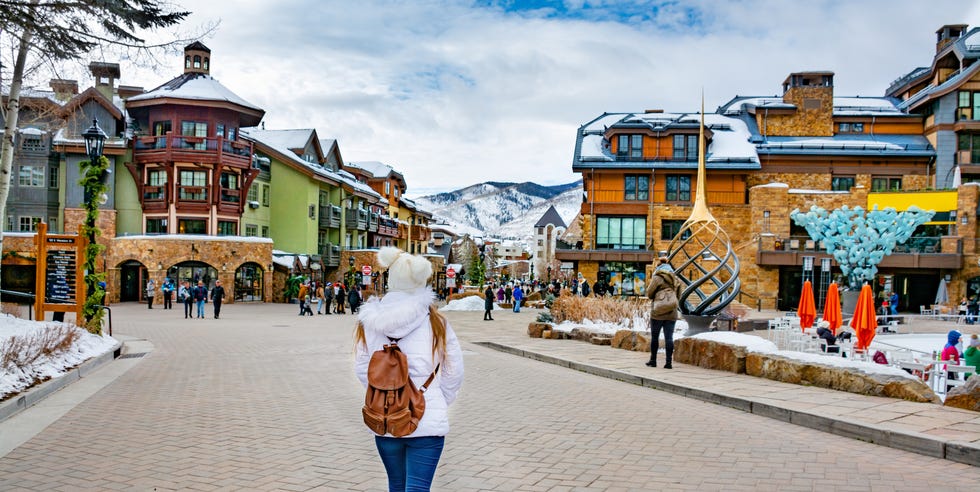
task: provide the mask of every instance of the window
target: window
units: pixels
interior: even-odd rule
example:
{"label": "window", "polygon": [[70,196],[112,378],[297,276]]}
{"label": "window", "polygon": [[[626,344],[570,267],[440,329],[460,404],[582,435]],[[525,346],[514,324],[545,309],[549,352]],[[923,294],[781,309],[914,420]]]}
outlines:
{"label": "window", "polygon": [[197,69],[201,68],[201,56],[197,55],[196,54],[193,58],[193,68]]}
{"label": "window", "polygon": [[637,200],[640,201],[645,201],[649,199],[649,177],[646,175],[625,175],[625,191],[624,200],[631,201]]}
{"label": "window", "polygon": [[18,185],[22,187],[45,187],[45,166],[19,165],[18,181]]}
{"label": "window", "polygon": [[269,226],[262,225],[261,229],[262,233],[261,232],[261,237],[268,238],[270,233],[269,230]]}
{"label": "window", "polygon": [[980,163],[980,134],[962,134],[958,134],[958,150],[969,155],[957,155],[957,163],[962,164],[969,164]]}
{"label": "window", "polygon": [[25,216],[19,216],[19,232],[36,232],[37,228],[37,224],[42,221],[41,217]]}
{"label": "window", "polygon": [[191,68],[191,58],[188,54],[188,56],[185,56],[185,68]]}
{"label": "window", "polygon": [[855,184],[855,177],[832,177],[832,181],[831,188],[834,191],[849,191]]}
{"label": "window", "polygon": [[872,177],[871,192],[894,191],[902,190],[902,178],[898,177]]}
{"label": "window", "polygon": [[642,147],[643,141],[643,136],[638,134],[632,135],[619,135],[618,140],[617,155],[621,157],[628,157],[632,159],[638,159],[643,157]]}
{"label": "window", "polygon": [[222,172],[220,176],[221,200],[225,202],[230,202],[237,203],[240,199],[238,192],[239,175],[235,173]]}
{"label": "window", "polygon": [[387,180],[384,184],[384,194],[386,195],[390,195],[390,184],[392,184],[388,181]]}
{"label": "window", "polygon": [[218,137],[224,137],[225,135],[225,128],[224,124],[220,123],[216,124],[216,129],[215,136]]}
{"label": "window", "polygon": [[21,147],[23,151],[32,152],[41,152],[45,150],[43,144],[42,137],[35,135],[22,135]]}
{"label": "window", "polygon": [[646,221],[645,217],[599,217],[597,221],[596,242],[596,249],[645,249],[646,238],[645,229]]}
{"label": "window", "polygon": [[864,128],[863,123],[839,123],[839,133],[864,133]]}
{"label": "window", "polygon": [[50,232],[54,232],[58,231],[58,227],[57,226],[58,222],[58,218],[56,217],[49,217],[48,222],[48,231]]}
{"label": "window", "polygon": [[168,232],[166,226],[167,222],[166,218],[146,218],[146,234],[164,234]]}
{"label": "window", "polygon": [[[668,241],[674,238],[682,228],[685,221],[683,220],[669,220],[665,219],[661,221],[661,240],[665,240]],[[690,229],[688,229],[682,238],[683,239],[690,237],[691,233]]]}
{"label": "window", "polygon": [[665,196],[665,201],[680,201],[687,202],[691,201],[691,177],[688,175],[665,175],[665,182],[666,191]]}
{"label": "window", "polygon": [[230,127],[227,130],[227,140],[233,141],[236,140],[236,128]]}
{"label": "window", "polygon": [[258,202],[258,190],[259,186],[255,185],[251,186],[250,187],[247,196],[247,200],[251,202]]}
{"label": "window", "polygon": [[207,137],[207,122],[182,121],[181,132],[181,136],[202,137],[201,142],[193,142],[188,145],[196,150],[206,150],[206,143],[203,139],[203,137]]}
{"label": "window", "polygon": [[180,177],[180,189],[179,198],[182,200],[194,200],[203,201],[207,199],[207,175],[206,171],[201,171],[181,170],[179,175]]}
{"label": "window", "polygon": [[254,224],[246,224],[245,227],[245,234],[243,234],[247,237],[254,237],[258,235],[258,226]]}
{"label": "window", "polygon": [[218,236],[232,236],[237,234],[237,223],[230,221],[218,221]]}
{"label": "window", "polygon": [[266,184],[262,184],[262,205],[267,207],[270,206],[270,186]]}
{"label": "window", "polygon": [[144,199],[149,200],[160,200],[164,199],[166,182],[166,170],[152,170],[147,173],[147,187],[144,191]]}
{"label": "window", "polygon": [[203,61],[203,66],[204,70],[209,70],[209,58],[207,57],[205,57]]}
{"label": "window", "polygon": [[673,140],[673,160],[681,160],[696,161],[698,157],[698,135],[674,135]]}
{"label": "window", "polygon": [[13,223],[14,223],[12,215],[8,215],[7,218],[5,228],[4,230],[11,231],[13,230]]}
{"label": "window", "polygon": [[183,234],[207,234],[207,221],[203,219],[178,219],[178,233]]}
{"label": "window", "polygon": [[54,167],[49,167],[48,170],[49,174],[48,175],[48,187],[54,189],[59,187],[59,183],[58,168]]}

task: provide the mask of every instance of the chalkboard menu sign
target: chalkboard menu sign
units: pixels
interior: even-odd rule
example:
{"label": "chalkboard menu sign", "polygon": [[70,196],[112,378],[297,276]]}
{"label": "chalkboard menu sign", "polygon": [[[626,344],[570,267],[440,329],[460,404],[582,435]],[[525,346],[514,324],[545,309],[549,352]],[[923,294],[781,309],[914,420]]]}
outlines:
{"label": "chalkboard menu sign", "polygon": [[72,250],[48,250],[46,256],[47,260],[46,277],[46,293],[48,302],[63,303],[74,303],[76,298],[76,277],[77,261],[76,252]]}

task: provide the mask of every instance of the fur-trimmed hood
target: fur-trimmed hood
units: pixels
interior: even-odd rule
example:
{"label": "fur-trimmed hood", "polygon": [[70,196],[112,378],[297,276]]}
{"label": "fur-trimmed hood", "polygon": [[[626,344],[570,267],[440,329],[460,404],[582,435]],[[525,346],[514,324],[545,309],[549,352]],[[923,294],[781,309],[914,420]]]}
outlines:
{"label": "fur-trimmed hood", "polygon": [[398,291],[390,292],[382,298],[372,297],[359,308],[358,319],[364,327],[365,331],[370,331],[378,333],[390,338],[401,339],[421,326],[428,326],[429,307],[435,299],[433,291],[428,287],[424,287],[407,292]]}

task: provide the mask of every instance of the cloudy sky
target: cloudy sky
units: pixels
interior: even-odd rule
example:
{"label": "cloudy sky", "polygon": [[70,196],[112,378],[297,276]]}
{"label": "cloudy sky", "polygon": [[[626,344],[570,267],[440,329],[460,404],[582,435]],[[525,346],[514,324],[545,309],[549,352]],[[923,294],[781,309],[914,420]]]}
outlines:
{"label": "cloudy sky", "polygon": [[[183,26],[188,29],[220,20],[214,35],[202,41],[212,49],[212,76],[247,100],[264,108],[266,129],[315,128],[321,138],[337,138],[345,161],[379,160],[404,173],[412,196],[454,189],[486,180],[559,184],[579,179],[570,169],[577,126],[603,113],[658,108],[677,112],[698,111],[702,87],[709,111],[737,95],[777,95],[786,76],[793,71],[834,70],[836,95],[880,96],[892,80],[933,60],[937,29],[946,24],[980,25],[980,5],[966,0],[797,1],[767,0],[722,1],[621,1],[617,0],[513,1],[235,0],[177,1],[194,13]],[[171,56],[154,72],[123,66],[123,84],[152,88],[181,72],[181,56]]]}

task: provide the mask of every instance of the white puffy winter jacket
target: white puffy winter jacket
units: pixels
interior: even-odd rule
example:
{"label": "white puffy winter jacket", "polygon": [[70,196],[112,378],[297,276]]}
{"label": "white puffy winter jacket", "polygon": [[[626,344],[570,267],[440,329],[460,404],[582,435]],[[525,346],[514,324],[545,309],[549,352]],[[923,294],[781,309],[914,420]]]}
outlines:
{"label": "white puffy winter jacket", "polygon": [[444,360],[432,360],[432,332],[429,317],[429,307],[435,298],[433,292],[427,287],[411,292],[390,292],[380,299],[374,296],[360,307],[358,319],[364,325],[366,347],[359,344],[355,349],[355,373],[363,385],[367,388],[367,369],[372,354],[389,342],[389,337],[399,339],[398,346],[407,357],[410,376],[416,386],[420,389],[437,364],[441,364],[437,375],[425,393],[426,408],[416,432],[404,437],[444,436],[449,432],[448,407],[455,399],[462,383],[464,371],[461,347],[455,334],[450,325],[446,322],[446,352]]}

